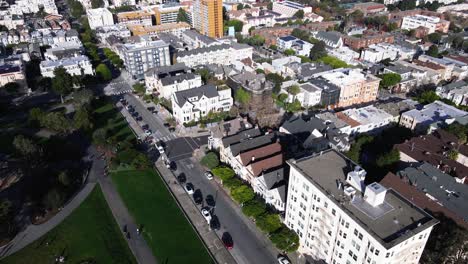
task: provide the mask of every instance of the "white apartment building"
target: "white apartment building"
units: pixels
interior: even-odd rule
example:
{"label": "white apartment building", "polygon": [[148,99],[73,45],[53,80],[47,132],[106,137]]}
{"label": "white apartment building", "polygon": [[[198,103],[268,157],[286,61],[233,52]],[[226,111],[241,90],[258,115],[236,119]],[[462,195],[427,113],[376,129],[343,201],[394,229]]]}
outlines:
{"label": "white apartment building", "polygon": [[193,121],[199,121],[201,118],[206,116],[210,112],[218,112],[229,111],[233,104],[233,99],[231,95],[231,90],[227,86],[219,87],[219,88],[211,84],[206,85],[191,89],[181,91],[173,93],[171,99],[174,118],[181,124]]}
{"label": "white apartment building", "polygon": [[106,8],[97,8],[95,9],[88,9],[86,13],[88,18],[90,29],[95,29],[99,27],[114,25],[114,22],[112,13]]}
{"label": "white apartment building", "polygon": [[108,37],[112,35],[118,37],[124,38],[132,36],[130,31],[126,25],[116,24],[115,25],[105,26],[97,28],[95,32],[96,32],[96,36],[100,39],[101,42],[104,42]]}
{"label": "white apartment building", "polygon": [[441,21],[442,20],[438,17],[434,17],[421,15],[417,15],[413,16],[407,16],[403,18],[401,26],[401,29],[406,30],[417,29],[415,28],[422,27],[427,28],[429,34],[433,33],[437,30],[438,26],[438,25]]}
{"label": "white apartment building", "polygon": [[280,1],[275,1],[274,3],[273,1],[272,11],[281,14],[282,17],[291,17],[295,15],[299,10],[303,10],[304,14],[311,13],[312,11],[312,7],[308,7],[298,3],[291,1],[286,1],[278,2]]}
{"label": "white apartment building", "polygon": [[20,15],[32,13],[36,13],[40,10],[41,6],[47,14],[58,14],[58,10],[55,4],[55,0],[18,0],[13,3],[15,4],[11,5],[10,6],[9,11],[10,9],[11,14]]}
{"label": "white apartment building", "polygon": [[203,84],[202,80],[200,75],[193,73],[191,68],[186,67],[183,63],[180,63],[169,66],[166,66],[154,68],[147,71],[145,75],[146,94],[152,94],[156,93],[160,96],[165,98],[170,99],[173,93],[176,92],[190,89],[202,86]]}
{"label": "white apartment building", "polygon": [[150,41],[142,38],[142,41],[137,43],[132,44],[128,43],[121,46],[119,48],[123,58],[124,62],[126,68],[133,78],[138,79],[144,79],[144,73],[148,70],[155,67],[172,65],[171,64],[169,49],[169,45],[162,40]]}
{"label": "white apartment building", "polygon": [[360,264],[364,263],[375,264],[417,264],[420,258],[433,227],[438,222],[434,218],[392,189],[388,189],[375,182],[366,186],[364,183],[366,172],[345,156],[334,150],[329,150],[301,159],[288,161],[290,169],[288,192],[285,220],[285,224],[297,233],[300,239],[299,253],[310,255],[315,260],[333,264]]}
{"label": "white apartment building", "polygon": [[184,63],[189,67],[193,67],[201,65],[212,64],[230,65],[237,61],[240,61],[244,59],[252,59],[253,48],[251,46],[243,44],[239,44],[234,42],[231,44],[224,44],[194,49],[187,51],[182,51],[178,53],[177,58],[177,62]]}
{"label": "white apartment building", "polygon": [[87,56],[77,56],[70,58],[65,58],[61,60],[51,61],[53,60],[43,61],[40,64],[40,69],[42,77],[47,77],[54,78],[54,70],[59,67],[63,67],[71,76],[75,75],[79,76],[84,75],[93,75],[94,73],[91,62]]}
{"label": "white apartment building", "polygon": [[135,6],[136,4],[136,0],[111,0],[111,1],[113,5],[113,6],[117,7],[124,6]]}
{"label": "white apartment building", "polygon": [[293,36],[286,36],[284,37],[279,37],[277,40],[277,45],[279,50],[284,51],[290,49],[294,50],[296,55],[305,56],[309,56],[311,48],[314,46],[310,43],[297,38]]}
{"label": "white apartment building", "polygon": [[394,117],[390,114],[372,105],[364,107],[358,108],[352,108],[336,113],[337,117],[349,125],[347,129],[340,132],[350,135],[361,133],[366,133],[375,132],[384,128],[390,125],[394,122]]}
{"label": "white apartment building", "polygon": [[448,99],[457,105],[468,105],[468,84],[464,81],[457,81],[459,82],[454,82],[444,86],[438,87],[436,89],[436,94],[442,98]]}
{"label": "white apartment building", "polygon": [[306,108],[318,105],[321,101],[321,97],[322,89],[316,85],[311,83],[304,83],[298,85],[300,89],[300,92],[296,95],[288,94],[288,100],[290,103],[297,99],[301,104],[302,107]]}

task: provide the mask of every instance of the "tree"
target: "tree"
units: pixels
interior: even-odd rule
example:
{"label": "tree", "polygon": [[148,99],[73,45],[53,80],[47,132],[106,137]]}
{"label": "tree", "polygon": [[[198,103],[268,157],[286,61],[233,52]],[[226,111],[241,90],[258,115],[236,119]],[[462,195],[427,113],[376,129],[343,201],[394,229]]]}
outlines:
{"label": "tree", "polygon": [[71,180],[69,176],[66,171],[63,171],[59,173],[57,177],[59,182],[64,186],[66,187],[70,185],[71,184]]}
{"label": "tree", "polygon": [[59,208],[64,202],[65,198],[63,192],[62,192],[56,188],[53,188],[48,191],[43,200],[43,202],[47,209],[54,209],[52,210]]}
{"label": "tree", "polygon": [[67,1],[71,12],[71,15],[76,18],[80,18],[81,16],[85,14],[85,12],[84,8],[80,2],[76,0],[69,0]]}
{"label": "tree", "polygon": [[424,91],[420,96],[416,98],[419,103],[424,104],[428,104],[440,99],[440,97],[433,91]]}
{"label": "tree", "polygon": [[272,10],[273,4],[274,3],[270,2],[267,4],[267,9],[270,10]]}
{"label": "tree", "polygon": [[93,127],[93,122],[92,124],[91,118],[88,112],[85,108],[79,108],[75,113],[73,119],[74,127],[77,129],[89,130],[90,129]]}
{"label": "tree", "polygon": [[225,181],[223,181],[223,185],[227,187],[231,191],[240,187],[241,185],[242,187],[242,181],[237,178],[233,177]]}
{"label": "tree", "polygon": [[327,54],[326,49],[326,45],[323,41],[319,41],[311,48],[309,57],[314,61],[316,61],[326,56]]}
{"label": "tree", "polygon": [[219,165],[219,159],[216,153],[212,152],[208,152],[201,160],[201,164],[204,166],[210,168],[208,169],[213,169]]}
{"label": "tree", "polygon": [[265,214],[259,215],[256,219],[256,225],[263,231],[270,234],[274,232],[279,229],[282,225],[279,216],[276,214],[263,213]]}
{"label": "tree", "polygon": [[70,121],[66,118],[64,114],[59,112],[53,112],[46,114],[41,120],[41,126],[42,126],[50,130],[60,133],[66,133],[70,131],[71,129],[71,125]]}
{"label": "tree", "polygon": [[383,168],[393,165],[399,161],[400,159],[400,154],[398,150],[396,149],[392,149],[392,150],[378,157],[376,164],[377,166]]}
{"label": "tree", "polygon": [[398,2],[397,6],[398,8],[399,9],[403,11],[415,9],[416,7],[417,0],[404,0],[406,1],[402,1]]}
{"label": "tree", "polygon": [[239,187],[232,190],[231,191],[231,195],[234,200],[241,204],[242,204],[251,200],[255,197],[255,195],[253,191],[249,186],[243,185]]}
{"label": "tree", "polygon": [[387,25],[387,31],[390,32],[394,31],[394,30],[398,29],[398,27],[397,23],[393,22],[389,23]]}
{"label": "tree", "polygon": [[107,130],[104,128],[100,128],[98,129],[97,129],[93,132],[92,137],[94,143],[99,145],[103,145],[106,143],[107,135]]}
{"label": "tree", "polygon": [[235,176],[235,172],[230,168],[225,166],[218,166],[220,167],[213,168],[212,171],[213,174],[221,179],[223,182]]}
{"label": "tree", "polygon": [[458,151],[457,151],[453,149],[451,150],[449,150],[447,154],[447,157],[452,160],[455,160],[456,161],[458,157],[458,153],[459,155]]}
{"label": "tree", "polygon": [[277,50],[279,48],[275,45],[270,45],[270,47],[269,48],[273,50]]}
{"label": "tree", "polygon": [[73,94],[73,101],[76,107],[79,108],[84,107],[82,106],[88,105],[90,104],[92,100],[94,95],[91,89],[81,89],[81,90],[75,91]]}
{"label": "tree", "polygon": [[380,75],[377,77],[381,78],[380,85],[380,87],[385,88],[393,87],[394,86],[400,82],[401,82],[401,75],[396,73],[387,73],[385,74]]}
{"label": "tree", "polygon": [[266,212],[266,205],[262,202],[258,200],[254,199],[252,201],[246,202],[242,208],[243,213],[248,216],[250,217],[254,217],[254,218]]}
{"label": "tree", "polygon": [[239,3],[236,7],[237,10],[240,10],[244,9],[244,5],[241,3]]}
{"label": "tree", "polygon": [[42,109],[35,107],[37,108],[32,108],[29,112],[29,121],[34,123],[38,125],[39,123],[40,125],[40,120],[45,116],[45,112],[41,110]]}
{"label": "tree", "polygon": [[200,75],[202,79],[202,80],[205,84],[212,78],[213,78],[212,74],[210,72],[207,68],[201,68],[197,70],[196,69],[196,73]]}
{"label": "tree", "polygon": [[293,101],[295,100],[297,93],[298,95],[301,91],[301,88],[297,85],[293,85],[287,88],[288,93],[292,95],[293,97]]}
{"label": "tree", "polygon": [[362,148],[365,144],[371,143],[374,139],[374,137],[364,134],[362,134],[358,136],[358,137],[355,141],[355,143],[351,146],[350,150],[346,153],[346,156],[352,160],[357,163],[360,163],[360,160]]}
{"label": "tree", "polygon": [[188,18],[188,16],[186,12],[183,8],[179,8],[178,14],[177,17],[177,22],[183,22],[191,24],[190,23],[190,22]]}
{"label": "tree", "polygon": [[108,67],[104,64],[102,63],[97,66],[95,72],[96,70],[96,75],[100,77],[100,79],[104,81],[108,81],[112,79],[112,74]]}
{"label": "tree", "polygon": [[435,44],[439,44],[441,40],[442,36],[440,33],[436,32],[432,33],[427,36],[429,41]]}
{"label": "tree", "polygon": [[242,105],[243,107],[248,105],[251,99],[251,95],[243,88],[239,88],[235,93],[235,100],[240,103],[241,107]]}
{"label": "tree", "polygon": [[0,238],[5,239],[3,238],[9,237],[12,233],[14,229],[14,219],[13,206],[11,202],[8,200],[4,199],[0,201]]}
{"label": "tree", "polygon": [[104,7],[104,3],[103,0],[91,0],[91,5],[93,9],[98,8]]}
{"label": "tree", "polygon": [[61,100],[62,104],[64,102],[63,97],[71,92],[73,87],[73,80],[71,75],[62,67],[57,67],[54,71],[54,77],[52,80],[52,87],[53,91],[61,96]]}
{"label": "tree", "polygon": [[20,85],[16,82],[10,82],[8,83],[3,86],[3,90],[4,88],[8,93],[13,94],[18,92],[20,88]]}
{"label": "tree", "polygon": [[31,139],[27,138],[22,135],[19,135],[15,136],[13,141],[13,145],[18,152],[26,159],[32,158],[32,157],[37,155],[40,151],[40,149]]}
{"label": "tree", "polygon": [[151,162],[148,157],[144,154],[140,152],[134,157],[134,158],[131,163],[132,166],[138,169],[142,169],[141,170],[150,168],[151,166]]}
{"label": "tree", "polygon": [[234,27],[236,33],[237,32],[241,32],[244,24],[242,21],[233,19],[233,20],[226,21],[226,26],[228,27],[232,27],[230,26]]}
{"label": "tree", "polygon": [[438,47],[437,45],[433,45],[431,46],[430,46],[426,53],[428,55],[434,57],[438,57],[439,53]]}
{"label": "tree", "polygon": [[364,17],[364,15],[362,11],[360,10],[357,10],[353,11],[350,15],[351,19],[354,21],[362,21],[362,20]]}
{"label": "tree", "polygon": [[301,8],[301,10],[299,10],[294,14],[294,18],[295,17],[299,19],[303,19],[304,17],[304,12]]}
{"label": "tree", "polygon": [[146,88],[145,85],[144,85],[140,83],[137,83],[133,85],[133,90],[138,94],[144,94],[146,92]]}
{"label": "tree", "polygon": [[272,242],[279,250],[289,252],[293,252],[297,250],[299,246],[299,238],[297,234],[292,230],[283,225],[278,231],[271,234],[270,239]]}
{"label": "tree", "polygon": [[445,130],[450,133],[454,135],[458,138],[460,144],[465,144],[467,141],[467,137],[468,129],[467,127],[462,125],[457,122],[454,122],[446,127]]}
{"label": "tree", "polygon": [[283,50],[285,51],[283,52],[286,56],[290,56],[295,55],[295,51],[292,49],[285,49],[287,50]]}

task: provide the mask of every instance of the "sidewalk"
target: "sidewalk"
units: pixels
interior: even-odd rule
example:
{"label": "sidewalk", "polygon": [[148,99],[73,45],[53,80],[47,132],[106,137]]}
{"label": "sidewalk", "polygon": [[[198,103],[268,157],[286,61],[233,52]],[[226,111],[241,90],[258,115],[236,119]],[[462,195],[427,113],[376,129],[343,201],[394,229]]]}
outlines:
{"label": "sidewalk", "polygon": [[176,182],[176,178],[172,172],[166,168],[162,161],[158,160],[156,163],[156,168],[158,169],[159,173],[166,183],[171,192],[188,219],[208,248],[217,263],[226,264],[235,264],[236,262],[232,256],[215,233],[214,231],[210,230],[208,225],[198,209],[182,187]]}

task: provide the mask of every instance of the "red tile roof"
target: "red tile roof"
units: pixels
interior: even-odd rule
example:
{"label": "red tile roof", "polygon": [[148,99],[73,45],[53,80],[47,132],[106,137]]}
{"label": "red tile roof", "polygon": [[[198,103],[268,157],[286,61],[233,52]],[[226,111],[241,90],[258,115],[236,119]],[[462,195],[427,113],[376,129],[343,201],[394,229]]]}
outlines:
{"label": "red tile roof", "polygon": [[260,160],[255,161],[255,162],[250,164],[252,175],[253,173],[254,177],[258,177],[263,171],[280,166],[283,164],[283,156],[280,152],[279,154]]}
{"label": "red tile roof", "polygon": [[336,113],[336,116],[343,121],[352,127],[355,127],[361,125],[358,121],[355,120],[341,112],[337,112],[339,113]]}
{"label": "red tile roof", "polygon": [[258,148],[247,151],[240,154],[240,158],[242,165],[246,166],[253,161],[251,160],[253,159],[259,160],[261,159],[274,154],[277,153],[281,152],[281,145],[276,142],[271,144]]}
{"label": "red tile roof", "polygon": [[379,183],[387,188],[391,188],[419,207],[432,213],[441,213],[450,218],[460,225],[468,229],[468,224],[460,217],[456,214],[445,207],[441,206],[436,202],[432,200],[423,193],[409,183],[402,179],[398,176],[392,173],[388,173]]}

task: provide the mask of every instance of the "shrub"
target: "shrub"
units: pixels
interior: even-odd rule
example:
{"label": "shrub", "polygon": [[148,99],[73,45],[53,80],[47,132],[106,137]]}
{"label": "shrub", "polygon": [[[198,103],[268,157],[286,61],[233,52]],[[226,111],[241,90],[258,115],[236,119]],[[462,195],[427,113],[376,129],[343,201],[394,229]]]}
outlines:
{"label": "shrub", "polygon": [[230,168],[225,166],[222,166],[212,169],[212,173],[223,181],[225,181],[231,178],[235,175],[235,172]]}
{"label": "shrub", "polygon": [[223,180],[223,185],[227,187],[231,191],[242,186],[242,181],[234,177],[224,181]]}
{"label": "shrub", "polygon": [[243,213],[248,216],[251,217],[256,217],[264,213],[265,213],[266,207],[266,205],[262,202],[255,199],[246,203],[242,208]]}
{"label": "shrub", "polygon": [[241,203],[242,204],[251,200],[255,197],[255,195],[253,191],[250,187],[246,185],[243,185],[239,187],[231,190],[231,194],[233,199],[239,203]]}
{"label": "shrub", "polygon": [[282,251],[293,252],[297,250],[299,246],[299,238],[297,234],[292,230],[283,225],[282,226],[278,231],[271,234],[270,239],[276,247]]}
{"label": "shrub", "polygon": [[263,231],[267,233],[271,233],[274,232],[280,228],[282,224],[281,223],[279,216],[276,214],[263,213],[265,214],[259,215],[256,219],[256,225]]}
{"label": "shrub", "polygon": [[202,165],[209,168],[210,169],[212,169],[218,166],[219,164],[219,159],[216,153],[212,152],[209,152],[202,158],[201,163]]}

